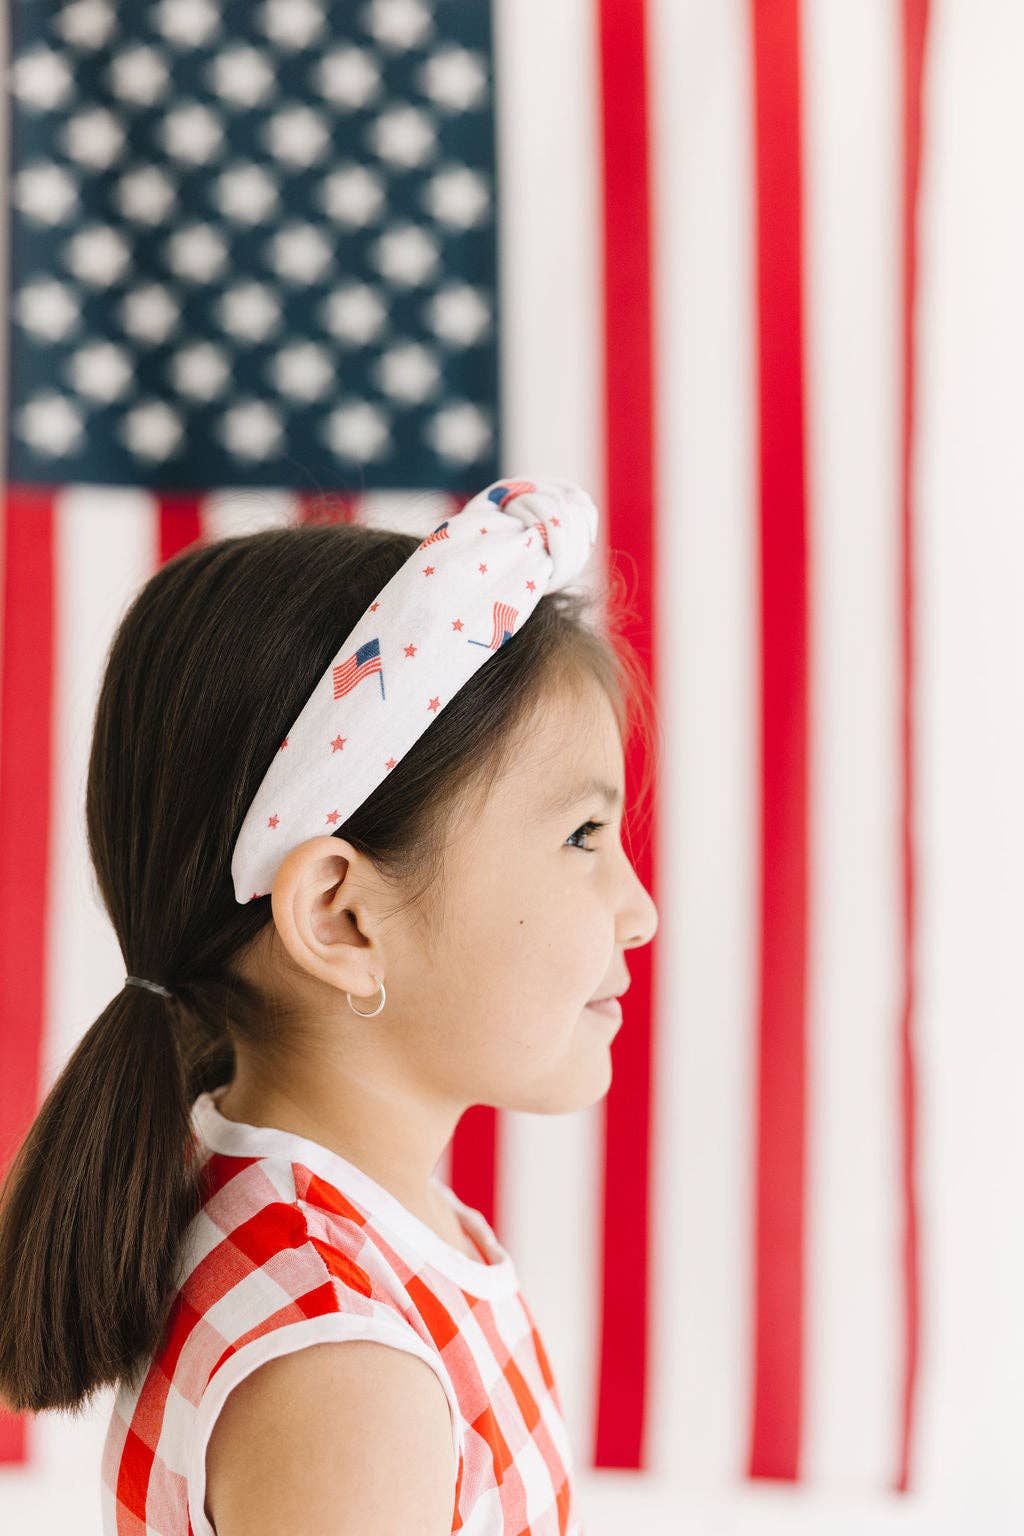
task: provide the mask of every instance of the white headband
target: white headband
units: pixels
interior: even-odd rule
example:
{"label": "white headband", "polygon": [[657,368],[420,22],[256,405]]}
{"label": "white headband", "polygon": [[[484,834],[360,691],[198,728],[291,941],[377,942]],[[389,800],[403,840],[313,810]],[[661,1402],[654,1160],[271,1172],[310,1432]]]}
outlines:
{"label": "white headband", "polygon": [[270,891],[278,867],[291,850],[309,838],[334,831],[363,803],[469,678],[516,630],[545,592],[567,587],[584,567],[597,538],[598,511],[588,494],[570,481],[500,480],[480,491],[430,533],[378,594],[340,647],[275,754],[241,825],[230,864],[236,900],[243,904]]}

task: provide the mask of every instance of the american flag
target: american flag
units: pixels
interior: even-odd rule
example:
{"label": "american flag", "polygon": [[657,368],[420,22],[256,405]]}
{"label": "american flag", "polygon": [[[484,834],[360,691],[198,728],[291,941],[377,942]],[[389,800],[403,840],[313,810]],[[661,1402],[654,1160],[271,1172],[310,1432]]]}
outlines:
{"label": "american flag", "polygon": [[333,697],[337,699],[350,692],[364,677],[374,673],[380,674],[381,696],[385,697],[379,638],[375,638],[366,642],[351,655],[332,667],[333,689]]}
{"label": "american flag", "polygon": [[[914,478],[918,217],[928,0],[843,6],[823,0],[368,0],[364,3],[54,0],[11,7],[9,41],[7,342],[0,787],[0,925],[4,1013],[0,1042],[0,1144],[10,1153],[75,1041],[122,983],[121,956],[97,900],[82,829],[90,721],[108,642],[125,604],[155,566],[192,541],[269,524],[334,516],[428,532],[501,472],[574,478],[602,508],[601,559],[623,568],[632,611],[628,632],[653,686],[663,738],[649,828],[629,851],[661,914],[655,944],[628,956],[632,975],[607,1098],[579,1115],[549,1118],[474,1107],[460,1123],[441,1172],[511,1248],[552,1357],[592,1511],[616,1494],[606,1472],[631,1473],[626,1497],[664,1515],[686,1493],[772,1480],[869,1493],[913,1490],[922,1308],[928,1294],[919,1238],[915,999]],[[0,1417],[0,1461],[36,1475],[27,1419]],[[56,1459],[71,1430],[49,1416],[33,1427]],[[636,792],[644,766],[631,746],[626,786]]]}
{"label": "american flag", "polygon": [[[516,621],[518,617],[518,610],[508,603],[502,602],[494,602],[492,618],[493,623],[491,639],[489,643],[489,648],[496,649],[515,632]],[[483,644],[484,642],[470,638],[471,643]]]}

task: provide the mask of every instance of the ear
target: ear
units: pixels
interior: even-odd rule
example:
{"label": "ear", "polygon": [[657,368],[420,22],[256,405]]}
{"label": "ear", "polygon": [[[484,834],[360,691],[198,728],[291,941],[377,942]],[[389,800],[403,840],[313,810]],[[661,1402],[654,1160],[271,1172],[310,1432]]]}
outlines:
{"label": "ear", "polygon": [[270,897],[276,929],[292,960],[306,973],[342,991],[361,997],[373,996],[386,969],[372,895],[377,888],[369,861],[343,839],[324,834],[307,840],[288,852],[275,876]]}

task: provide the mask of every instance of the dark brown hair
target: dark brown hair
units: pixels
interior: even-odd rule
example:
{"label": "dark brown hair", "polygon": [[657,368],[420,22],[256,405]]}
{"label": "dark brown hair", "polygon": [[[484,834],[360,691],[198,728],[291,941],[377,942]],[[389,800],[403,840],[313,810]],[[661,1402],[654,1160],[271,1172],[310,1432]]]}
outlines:
{"label": "dark brown hair", "polygon": [[[231,853],[242,819],[279,744],[344,640],[375,596],[421,543],[414,534],[321,520],[191,545],[161,567],[136,594],[113,638],[97,703],[86,786],[86,829],[98,887],[130,974],[159,981],[175,992],[172,1000],[138,986],[124,985],[80,1039],[40,1107],[0,1188],[0,1396],[12,1411],[75,1410],[97,1389],[132,1377],[157,1348],[174,1294],[182,1238],[200,1203],[190,1109],[195,1096],[232,1078],[234,1053],[228,1030],[270,1054],[281,1045],[282,1017],[232,966],[232,961],[273,918],[269,894],[239,905],[230,876]],[[486,788],[515,752],[521,720],[560,686],[596,678],[614,706],[624,744],[638,722],[646,743],[653,720],[642,667],[615,625],[623,615],[620,593],[602,592],[601,628],[585,621],[591,597],[568,591],[545,593],[525,622],[465,684],[366,801],[338,829],[404,896],[396,910],[418,905],[442,883],[448,821],[461,797]]]}

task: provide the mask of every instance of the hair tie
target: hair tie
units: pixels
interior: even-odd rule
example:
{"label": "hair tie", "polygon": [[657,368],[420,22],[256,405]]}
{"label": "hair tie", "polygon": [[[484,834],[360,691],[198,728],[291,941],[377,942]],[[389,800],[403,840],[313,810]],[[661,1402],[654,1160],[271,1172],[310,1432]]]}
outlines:
{"label": "hair tie", "polygon": [[132,984],[147,988],[163,995],[169,998],[173,996],[173,993],[161,984],[149,980],[126,974],[124,984]]}
{"label": "hair tie", "polygon": [[584,490],[567,480],[499,480],[481,491],[434,529],[375,597],[336,653],[272,759],[243,819],[232,853],[231,870],[236,900],[243,904],[269,892],[279,866],[290,851],[308,839],[341,826],[368,797],[473,674],[518,630],[545,592],[567,587],[585,566],[597,537],[598,509]]}

